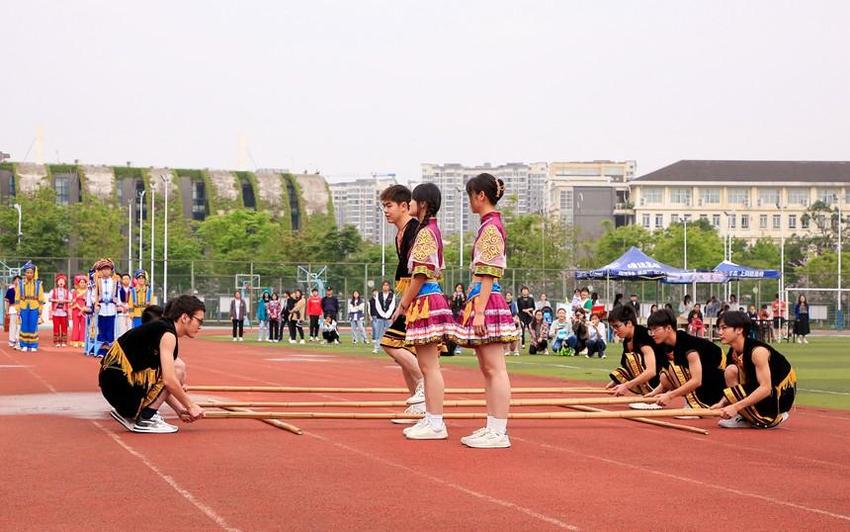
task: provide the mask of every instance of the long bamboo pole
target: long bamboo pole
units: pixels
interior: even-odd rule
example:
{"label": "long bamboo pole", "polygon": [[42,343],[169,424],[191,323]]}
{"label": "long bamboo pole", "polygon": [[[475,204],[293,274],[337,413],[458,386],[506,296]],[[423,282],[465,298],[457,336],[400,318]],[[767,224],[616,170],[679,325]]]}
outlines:
{"label": "long bamboo pole", "polygon": [[[626,410],[595,412],[553,412],[511,413],[508,417],[512,419],[552,420],[557,419],[606,419],[652,417],[669,417],[686,415],[704,417],[718,417],[722,414],[720,410],[701,409],[669,409],[671,410],[635,411]],[[290,412],[276,411],[266,412],[253,411],[249,412],[205,412],[205,417],[213,419],[373,419],[419,419],[422,415],[391,413],[324,412]],[[465,413],[444,413],[444,419],[485,419],[487,413],[467,412]]]}
{"label": "long bamboo pole", "polygon": [[[209,392],[252,392],[285,393],[375,393],[409,394],[411,392],[406,388],[362,388],[340,387],[298,387],[276,386],[237,386],[215,385],[194,385],[187,387],[187,391],[194,392],[204,391]],[[511,393],[593,393],[610,395],[610,391],[600,387],[520,387],[511,389]],[[444,394],[482,394],[486,391],[482,388],[446,388]]]}
{"label": "long bamboo pole", "polygon": [[[664,421],[642,417],[637,417],[635,418],[627,418],[628,420],[652,425],[662,427],[705,435],[709,435],[707,430],[696,427]],[[572,405],[564,407],[567,408],[588,412],[605,412],[606,410],[583,405]]]}
{"label": "long bamboo pole", "polygon": [[[289,423],[276,419],[258,419],[259,421],[292,433],[298,435],[302,435],[303,431],[298,427]],[[214,406],[227,411],[236,412],[248,412],[253,413],[255,412],[247,409],[230,406],[220,405],[221,404],[210,403],[209,406]]]}
{"label": "long bamboo pole", "polygon": [[[358,408],[381,407],[405,407],[410,406],[402,400],[394,401],[298,401],[294,402],[258,401],[218,401],[207,403],[198,403],[202,407],[219,407],[284,408],[324,408],[343,407]],[[636,397],[572,397],[570,398],[552,398],[514,399],[510,401],[510,406],[550,406],[626,404],[636,402]],[[447,400],[443,402],[443,407],[471,407],[486,406],[486,401],[479,399],[472,399],[468,400]]]}

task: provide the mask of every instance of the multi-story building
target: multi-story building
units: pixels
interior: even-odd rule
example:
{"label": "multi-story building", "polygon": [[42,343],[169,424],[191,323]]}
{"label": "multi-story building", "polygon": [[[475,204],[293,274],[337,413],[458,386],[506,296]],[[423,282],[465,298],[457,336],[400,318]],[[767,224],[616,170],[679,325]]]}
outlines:
{"label": "multi-story building", "polygon": [[831,208],[839,204],[845,208],[850,204],[850,162],[802,161],[733,161],[683,160],[630,181],[631,197],[634,207],[635,223],[651,230],[662,229],[678,221],[703,219],[717,227],[721,235],[732,235],[752,241],[762,237],[777,238],[814,231],[815,225],[806,214],[810,206],[819,200]]}
{"label": "multi-story building", "polygon": [[548,178],[545,189],[546,204],[545,209],[548,216],[557,218],[563,223],[581,228],[581,237],[590,238],[597,236],[601,233],[603,220],[610,220],[616,226],[625,225],[632,222],[629,201],[629,181],[634,177],[636,165],[635,161],[592,161],[590,162],[552,162],[548,164]]}
{"label": "multi-story building", "polygon": [[365,240],[377,243],[381,242],[382,236],[389,241],[395,233],[390,227],[383,215],[379,198],[382,190],[391,185],[396,184],[395,178],[385,178],[364,178],[347,182],[333,183],[329,185],[335,213],[337,226],[352,225],[357,229]]}

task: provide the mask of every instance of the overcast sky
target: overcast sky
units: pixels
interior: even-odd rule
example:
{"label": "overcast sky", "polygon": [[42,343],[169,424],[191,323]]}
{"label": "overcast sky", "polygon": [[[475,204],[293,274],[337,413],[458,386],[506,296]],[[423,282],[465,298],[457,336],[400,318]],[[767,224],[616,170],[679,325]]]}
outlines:
{"label": "overcast sky", "polygon": [[240,138],[245,140],[250,156],[243,167],[320,171],[334,181],[375,173],[396,172],[402,181],[420,176],[420,162],[490,163],[601,159],[635,159],[639,175],[684,158],[849,160],[850,130],[849,1],[511,1],[208,1],[82,2],[0,0],[4,20],[0,29],[0,149],[16,160],[36,160],[32,144],[39,126],[43,128],[46,161],[220,168],[239,169]]}

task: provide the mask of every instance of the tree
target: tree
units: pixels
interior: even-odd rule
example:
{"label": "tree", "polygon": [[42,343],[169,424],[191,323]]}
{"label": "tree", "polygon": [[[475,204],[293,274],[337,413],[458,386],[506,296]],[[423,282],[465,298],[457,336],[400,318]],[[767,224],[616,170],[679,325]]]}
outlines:
{"label": "tree", "polygon": [[603,222],[604,231],[601,237],[596,240],[593,257],[594,267],[599,267],[611,262],[620,256],[633,246],[638,248],[648,254],[652,254],[653,237],[650,231],[639,225],[627,225],[614,228],[612,221]]}
{"label": "tree", "polygon": [[261,260],[271,253],[277,225],[268,213],[246,210],[235,210],[228,213],[212,216],[203,221],[198,227],[197,232],[210,259],[241,262],[247,264],[255,260]]}
{"label": "tree", "polygon": [[82,268],[87,268],[101,257],[110,257],[118,261],[126,247],[126,239],[120,235],[125,221],[123,214],[120,210],[96,198],[88,196],[79,204],[70,209],[69,217],[74,231],[70,234],[71,246],[71,255],[82,259]]}
{"label": "tree", "polygon": [[[797,268],[796,272],[799,276],[799,282],[809,287],[818,287],[831,288],[837,286],[837,280],[838,266],[837,262],[838,256],[836,252],[827,252],[810,259],[806,264]],[[850,252],[844,252],[842,255],[842,280],[846,280],[850,281]]]}
{"label": "tree", "polygon": [[56,203],[56,195],[52,188],[40,188],[33,194],[20,194],[15,200],[21,205],[22,215],[22,237],[19,249],[17,236],[18,218],[17,211],[10,207],[0,208],[0,254],[23,259],[35,257],[63,257],[68,255],[68,234],[69,228],[68,207]]}

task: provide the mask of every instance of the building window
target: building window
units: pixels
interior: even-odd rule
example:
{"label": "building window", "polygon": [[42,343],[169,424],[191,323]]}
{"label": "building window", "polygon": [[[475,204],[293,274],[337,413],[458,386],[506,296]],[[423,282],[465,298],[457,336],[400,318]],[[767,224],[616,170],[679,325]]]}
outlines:
{"label": "building window", "polygon": [[700,214],[700,220],[703,221],[708,221],[708,215],[706,214]]}
{"label": "building window", "polygon": [[788,205],[797,205],[808,206],[810,196],[809,189],[805,188],[792,188],[788,190]]}
{"label": "building window", "polygon": [[642,215],[642,223],[643,227],[648,228],[650,228],[650,223],[651,219],[650,214],[646,213]]}
{"label": "building window", "polygon": [[662,203],[662,190],[657,187],[648,187],[642,190],[642,197],[647,204],[658,204]]}
{"label": "building window", "polygon": [[206,215],[206,206],[205,185],[202,180],[197,180],[192,182],[192,216],[194,220],[204,220]]}
{"label": "building window", "polygon": [[788,228],[791,229],[796,229],[797,223],[797,216],[793,214],[790,214],[788,218]]}
{"label": "building window", "polygon": [[12,197],[16,196],[15,183],[15,179],[14,174],[10,174],[8,179],[9,189],[9,196]]}
{"label": "building window", "polygon": [[690,222],[692,218],[691,214],[685,214],[684,217],[684,221],[686,222]]}
{"label": "building window", "polygon": [[670,195],[671,193],[671,203],[675,204],[684,205],[691,205],[691,196],[692,190],[689,188],[671,188]]}
{"label": "building window", "polygon": [[748,229],[749,227],[749,215],[742,215],[741,218],[741,228],[744,229]]}
{"label": "building window", "polygon": [[678,214],[674,213],[671,213],[670,218],[670,222],[671,224],[675,224],[679,222],[679,218]]}
{"label": "building window", "polygon": [[835,203],[835,199],[838,194],[838,189],[832,188],[818,188],[818,200],[828,205],[831,205]]}
{"label": "building window", "polygon": [[727,189],[727,196],[729,204],[748,205],[749,203],[749,189],[740,187],[731,187]]}
{"label": "building window", "polygon": [[59,175],[54,178],[54,182],[56,197],[57,204],[68,205],[69,203],[69,177],[65,175]]}
{"label": "building window", "polygon": [[772,188],[767,188],[758,190],[758,200],[761,206],[765,207],[774,206],[779,204],[779,190]]}
{"label": "building window", "polygon": [[719,214],[713,214],[712,217],[712,225],[715,227],[720,227],[721,219],[721,215]]}
{"label": "building window", "polygon": [[720,188],[706,188],[700,190],[700,199],[703,205],[718,204],[720,203]]}
{"label": "building window", "polygon": [[781,215],[772,215],[772,221],[773,229],[781,229]]}
{"label": "building window", "polygon": [[243,202],[243,207],[256,210],[256,200],[253,188],[249,180],[244,177],[241,181],[241,186]]}
{"label": "building window", "polygon": [[801,216],[801,228],[804,229],[809,229],[810,225],[810,217],[806,215],[802,215],[804,216]]}
{"label": "building window", "polygon": [[733,229],[736,228],[736,218],[735,216],[731,216],[729,217],[728,218],[729,228]]}
{"label": "building window", "polygon": [[760,215],[759,218],[759,225],[760,229],[767,229],[768,225],[768,215]]}
{"label": "building window", "polygon": [[663,226],[663,215],[661,214],[656,214],[655,217],[655,227],[658,228],[662,228]]}

